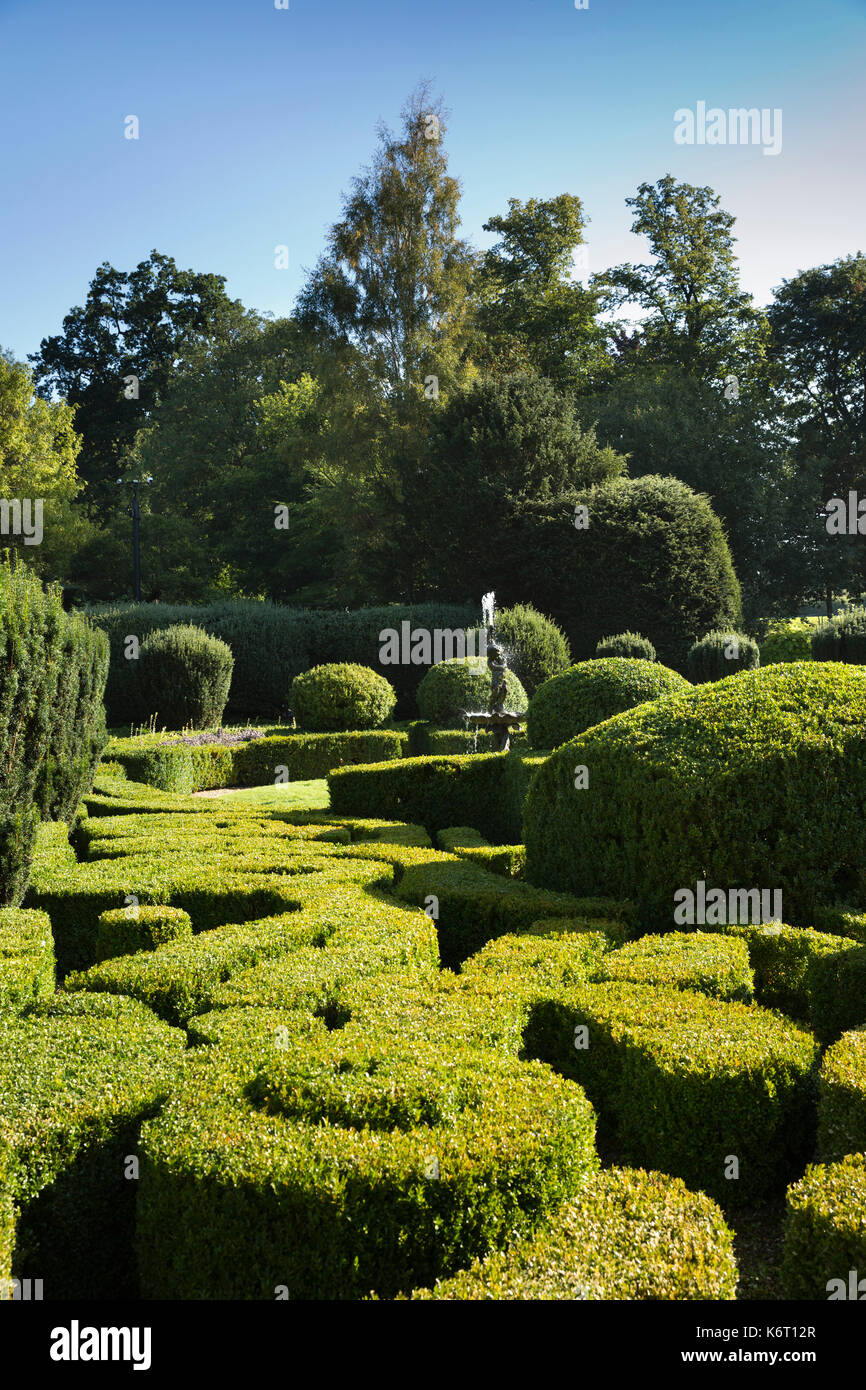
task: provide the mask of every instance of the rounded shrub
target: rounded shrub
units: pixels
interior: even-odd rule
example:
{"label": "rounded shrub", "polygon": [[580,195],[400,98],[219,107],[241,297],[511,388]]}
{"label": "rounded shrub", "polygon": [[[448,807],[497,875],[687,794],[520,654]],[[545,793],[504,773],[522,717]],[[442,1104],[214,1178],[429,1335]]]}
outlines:
{"label": "rounded shrub", "polygon": [[394,689],[386,679],[368,667],[350,663],[336,663],[318,666],[296,677],[291,686],[291,702],[296,721],[302,730],[322,732],[372,729],[382,725],[392,714],[396,701]]}
{"label": "rounded shrub", "polygon": [[747,635],[739,632],[718,630],[708,633],[692,645],[687,655],[687,668],[689,679],[696,684],[723,679],[741,670],[757,669],[760,664],[760,652],[757,642]]}
{"label": "rounded shrub", "polygon": [[613,657],[637,659],[653,662],[657,660],[656,650],[650,641],[637,633],[625,632],[613,636],[602,638],[596,646],[595,657],[599,659]]}
{"label": "rounded shrub", "polygon": [[811,659],[811,635],[814,630],[814,626],[803,619],[796,618],[786,621],[771,622],[768,626],[766,636],[760,644],[760,664],[764,666]]}
{"label": "rounded shrub", "polygon": [[529,696],[546,680],[566,670],[571,664],[571,655],[567,639],[558,626],[530,605],[521,604],[496,612],[493,636],[505,649],[508,662]]}
{"label": "rounded shrub", "polygon": [[[485,658],[459,658],[442,662],[431,668],[417,688],[418,709],[422,718],[444,727],[459,725],[465,711],[485,711],[489,709],[493,682]],[[506,708],[518,714],[524,713],[529,703],[524,686],[509,667],[506,671]]]}
{"label": "rounded shrub", "polygon": [[[866,902],[866,760],[863,755],[863,729],[866,724],[866,671],[839,664],[798,663],[746,672],[625,713],[567,743],[544,762],[531,782],[524,807],[526,878],[547,888],[634,899],[646,930],[667,930],[690,923],[675,907],[689,904],[682,891],[697,895],[697,883],[722,891],[780,890],[783,919],[792,926],[809,926],[816,906],[827,901]],[[575,791],[574,768],[581,764],[589,769],[589,789]]]}
{"label": "rounded shrub", "polygon": [[612,657],[583,662],[543,684],[529,703],[526,725],[529,742],[535,748],[555,748],[588,729],[623,711],[670,694],[677,694],[691,689],[690,683],[673,670],[654,662]]}
{"label": "rounded shrub", "polygon": [[807,1168],[804,1177],[787,1191],[783,1252],[780,1274],[782,1296],[787,1299],[836,1300],[863,1297],[857,1283],[866,1269],[866,1153],[853,1153],[834,1163],[813,1165]]}
{"label": "rounded shrub", "polygon": [[811,638],[811,655],[813,660],[841,662],[852,664],[866,664],[866,608],[860,607],[850,609],[813,630]]}
{"label": "rounded shrub", "polygon": [[149,716],[157,715],[165,726],[176,729],[188,726],[199,729],[219,726],[228,697],[233,668],[233,658],[229,645],[190,623],[152,631],[141,644],[138,667],[139,685]]}
{"label": "rounded shrub", "polygon": [[673,477],[646,476],[597,486],[575,495],[572,502],[539,503],[527,508],[500,543],[500,571],[490,570],[488,582],[506,603],[517,586],[558,623],[568,637],[575,661],[590,659],[601,637],[626,631],[650,633],[661,662],[683,672],[688,650],[697,634],[741,622],[741,595],[723,528],[708,499]]}

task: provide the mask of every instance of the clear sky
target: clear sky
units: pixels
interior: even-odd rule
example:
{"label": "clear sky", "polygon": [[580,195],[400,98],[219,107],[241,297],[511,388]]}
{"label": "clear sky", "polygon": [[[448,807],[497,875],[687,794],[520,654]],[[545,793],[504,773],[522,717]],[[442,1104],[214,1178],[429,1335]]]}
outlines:
{"label": "clear sky", "polygon": [[[280,10],[272,0],[0,0],[0,91],[3,95],[0,152],[0,345],[22,357],[60,329],[64,313],[84,300],[92,274],[102,260],[128,270],[156,248],[187,268],[224,274],[229,293],[258,310],[286,314],[341,208],[340,196],[374,151],[378,120],[398,128],[400,107],[420,78],[430,78],[452,114],[446,142],[451,172],[461,179],[463,233],[481,247],[491,243],[481,224],[516,198],[580,195],[586,209],[589,271],[645,256],[645,244],[631,233],[626,197],[663,175],[714,188],[735,218],[743,285],[765,304],[773,287],[802,269],[866,248],[866,170],[864,126],[866,0],[591,0],[583,11],[570,0],[294,0]],[[766,156],[761,145],[676,144],[674,112],[710,108],[756,107],[782,111],[782,149]],[[274,269],[274,247],[289,246],[289,269]],[[123,137],[128,115],[139,118],[139,140]]]}

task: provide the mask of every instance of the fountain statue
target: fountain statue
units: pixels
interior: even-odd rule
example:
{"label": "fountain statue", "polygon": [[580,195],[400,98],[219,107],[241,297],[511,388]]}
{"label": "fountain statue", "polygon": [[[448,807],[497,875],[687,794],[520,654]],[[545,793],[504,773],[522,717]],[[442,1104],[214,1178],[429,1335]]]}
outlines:
{"label": "fountain statue", "polygon": [[[510,730],[522,726],[525,716],[505,709],[505,702],[507,698],[507,664],[504,650],[500,644],[491,639],[486,648],[487,662],[491,677],[490,709],[486,712],[464,712],[465,721],[477,730],[483,728],[488,729],[494,734],[494,752],[507,752],[510,744]],[[482,610],[485,626],[492,630],[494,622],[494,593],[485,594],[482,603]]]}

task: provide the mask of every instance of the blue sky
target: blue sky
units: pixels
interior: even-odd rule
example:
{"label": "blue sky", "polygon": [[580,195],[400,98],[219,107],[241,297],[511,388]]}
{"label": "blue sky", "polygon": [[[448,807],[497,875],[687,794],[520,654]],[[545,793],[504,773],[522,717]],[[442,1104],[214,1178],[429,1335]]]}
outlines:
{"label": "blue sky", "polygon": [[[783,278],[866,247],[863,73],[866,68],[866,0],[645,0],[590,0],[586,11],[567,0],[294,0],[278,11],[273,0],[153,0],[133,6],[106,0],[0,0],[0,90],[3,94],[2,189],[0,204],[0,345],[22,357],[60,327],[64,313],[82,301],[99,262],[129,270],[155,247],[186,267],[225,274],[229,293],[261,311],[286,314],[341,208],[340,196],[373,153],[379,119],[396,129],[402,104],[420,78],[430,78],[452,113],[446,142],[451,170],[463,183],[462,232],[481,247],[490,243],[481,225],[515,198],[577,193],[588,212],[588,269],[644,258],[645,245],[631,233],[625,198],[664,175],[714,188],[735,217],[743,284],[763,304]],[[673,140],[675,110],[708,106],[782,109],[781,153],[765,156],[760,145],[677,145]],[[124,139],[124,117],[138,115],[140,139]],[[274,269],[274,247],[289,246],[289,269]]]}

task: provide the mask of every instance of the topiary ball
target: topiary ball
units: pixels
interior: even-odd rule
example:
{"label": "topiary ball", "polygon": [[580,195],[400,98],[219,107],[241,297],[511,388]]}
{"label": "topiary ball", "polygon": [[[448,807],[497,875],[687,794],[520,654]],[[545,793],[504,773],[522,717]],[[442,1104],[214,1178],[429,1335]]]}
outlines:
{"label": "topiary ball", "polygon": [[618,657],[644,660],[653,662],[657,660],[656,650],[650,641],[637,633],[631,632],[624,632],[617,635],[603,638],[597,645],[595,653],[596,658]]}
{"label": "topiary ball", "polygon": [[618,713],[663,696],[692,690],[691,684],[676,672],[660,664],[648,661],[622,658],[603,658],[579,663],[566,672],[544,683],[529,702],[526,725],[529,742],[535,748],[555,748]]}
{"label": "topiary ball", "polygon": [[387,680],[369,667],[350,663],[335,663],[318,666],[297,676],[291,685],[291,706],[300,729],[313,732],[361,730],[379,727],[392,715],[396,702],[395,690]]}
{"label": "topiary ball", "polygon": [[166,728],[179,729],[188,726],[198,729],[219,727],[228,697],[234,663],[231,648],[224,642],[193,625],[185,624],[152,631],[141,644],[138,666],[139,687],[149,716],[157,716]]}
{"label": "topiary ball", "polygon": [[[527,880],[549,889],[634,899],[645,931],[683,929],[675,918],[676,894],[686,889],[697,898],[699,881],[709,890],[782,893],[781,920],[793,926],[809,926],[820,903],[866,904],[866,765],[862,732],[866,724],[866,672],[853,665],[804,662],[745,672],[627,712],[560,747],[541,766],[531,782],[524,807]],[[576,790],[575,767],[587,767],[588,785]]]}
{"label": "topiary ball", "polygon": [[496,612],[493,638],[505,648],[508,662],[529,696],[546,680],[568,669],[572,662],[568,640],[556,624],[529,605],[516,605]]}
{"label": "topiary ball", "polygon": [[[459,658],[434,665],[418,685],[416,697],[421,718],[441,727],[454,727],[461,725],[464,712],[488,711],[491,698],[492,682],[486,659],[480,658]],[[506,672],[506,705],[508,710],[520,715],[526,711],[529,702],[524,688],[515,674],[507,667]]]}
{"label": "topiary ball", "polygon": [[760,664],[760,652],[757,642],[747,635],[733,630],[726,631],[716,630],[708,633],[692,645],[687,656],[687,668],[690,680],[696,684],[724,679],[741,670],[758,668]]}

